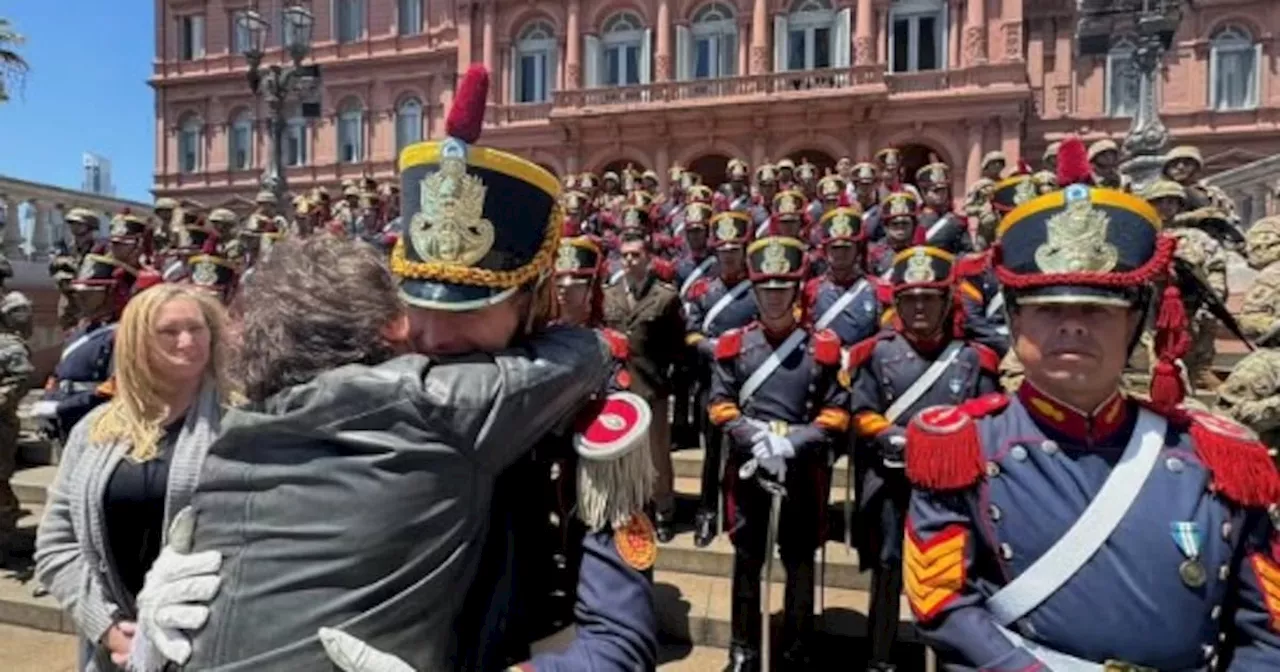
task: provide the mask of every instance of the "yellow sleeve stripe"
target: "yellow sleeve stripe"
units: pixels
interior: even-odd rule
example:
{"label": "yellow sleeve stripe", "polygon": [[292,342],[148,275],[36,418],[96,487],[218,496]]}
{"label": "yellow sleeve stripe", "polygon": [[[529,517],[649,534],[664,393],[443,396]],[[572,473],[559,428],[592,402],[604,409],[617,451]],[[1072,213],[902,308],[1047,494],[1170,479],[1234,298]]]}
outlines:
{"label": "yellow sleeve stripe", "polygon": [[896,314],[896,309],[893,307],[889,307],[883,311],[880,322],[882,327],[891,324]]}
{"label": "yellow sleeve stripe", "polygon": [[904,591],[918,620],[925,622],[937,615],[944,607],[960,595],[965,586],[965,554],[968,537],[968,530],[959,524],[949,526],[935,535],[927,542],[921,540],[910,525],[906,531],[904,550]]}
{"label": "yellow sleeve stripe", "polygon": [[1251,566],[1257,579],[1263,598],[1264,605],[1270,617],[1269,623],[1273,632],[1280,632],[1280,567],[1260,553],[1255,553],[1249,557]]}
{"label": "yellow sleeve stripe", "polygon": [[963,293],[973,300],[981,302],[983,300],[983,296],[980,290],[970,282],[966,281],[962,281],[959,286],[962,293]]}
{"label": "yellow sleeve stripe", "polygon": [[694,346],[706,338],[703,334],[696,332],[689,332],[685,338],[685,344],[689,346]]}
{"label": "yellow sleeve stripe", "polygon": [[852,422],[855,434],[859,437],[864,438],[874,437],[892,426],[892,423],[882,414],[872,411],[863,411],[854,416]]}
{"label": "yellow sleeve stripe", "polygon": [[825,429],[830,431],[841,432],[847,431],[850,424],[850,414],[846,411],[842,409],[829,407],[822,410],[814,421],[814,424]]}
{"label": "yellow sleeve stripe", "polygon": [[711,402],[708,408],[708,414],[712,423],[716,425],[722,425],[740,417],[741,413],[737,405],[729,401]]}

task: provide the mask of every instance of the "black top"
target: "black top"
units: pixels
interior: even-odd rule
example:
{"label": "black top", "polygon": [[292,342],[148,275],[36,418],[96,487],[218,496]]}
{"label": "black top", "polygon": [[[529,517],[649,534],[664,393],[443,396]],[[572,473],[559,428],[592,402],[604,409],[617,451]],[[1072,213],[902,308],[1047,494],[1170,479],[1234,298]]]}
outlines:
{"label": "black top", "polygon": [[173,447],[182,425],[181,419],[166,429],[159,443],[157,456],[145,462],[137,462],[127,456],[119,462],[108,482],[104,493],[103,504],[109,558],[127,590],[134,596],[142,589],[146,572],[160,553],[164,523],[166,491]]}

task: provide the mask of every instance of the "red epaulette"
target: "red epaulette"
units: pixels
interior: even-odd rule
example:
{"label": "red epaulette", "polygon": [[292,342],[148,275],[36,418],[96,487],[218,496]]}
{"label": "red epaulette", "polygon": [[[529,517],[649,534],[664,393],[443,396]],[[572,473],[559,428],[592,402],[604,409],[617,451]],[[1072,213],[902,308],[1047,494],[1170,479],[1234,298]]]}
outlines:
{"label": "red epaulette", "polygon": [[984,470],[981,444],[974,418],[958,406],[937,406],[923,410],[911,419],[906,429],[906,475],[913,485],[923,489],[941,491],[951,491],[969,488],[981,480]]}
{"label": "red epaulette", "polygon": [[675,276],[675,267],[673,263],[666,259],[659,258],[653,260],[653,267],[656,277],[664,282],[671,282]]}
{"label": "red epaulette", "polygon": [[1266,446],[1251,429],[1229,418],[1204,411],[1182,409],[1197,456],[1212,474],[1211,489],[1239,506],[1265,509],[1280,502],[1280,475]]}
{"label": "red epaulette", "polygon": [[955,272],[957,277],[968,277],[981,274],[988,266],[990,259],[990,252],[984,252],[965,255],[959,258],[955,264]]}
{"label": "red epaulette", "polygon": [[629,342],[627,337],[620,332],[609,328],[601,328],[600,331],[609,345],[612,356],[616,359],[622,361],[626,361],[629,357]]}
{"label": "red epaulette", "polygon": [[995,392],[967,400],[957,407],[971,418],[979,418],[988,416],[1007,407],[1010,401],[1010,396],[1002,392]]}
{"label": "red epaulette", "polygon": [[715,354],[716,360],[725,360],[734,358],[740,353],[742,344],[743,329],[731,329],[720,336],[717,340]]}
{"label": "red epaulette", "polygon": [[696,300],[706,293],[709,287],[709,282],[704,278],[700,278],[689,287],[687,294],[687,298],[691,301]]}
{"label": "red epaulette", "polygon": [[839,337],[832,329],[822,329],[813,333],[813,352],[814,360],[819,364],[825,366],[836,366],[840,364],[841,354]]}
{"label": "red epaulette", "polygon": [[891,283],[878,278],[880,281],[874,287],[878,301],[883,305],[893,305],[893,288]]}
{"label": "red epaulette", "polygon": [[991,348],[981,343],[970,341],[968,344],[974,349],[978,356],[980,367],[990,373],[998,374],[1001,358],[999,354]]}
{"label": "red epaulette", "polygon": [[810,306],[814,301],[822,280],[822,277],[814,277],[807,280],[803,286],[802,295],[805,305]]}
{"label": "red epaulette", "polygon": [[845,368],[851,372],[855,371],[869,360],[876,346],[881,339],[879,334],[866,339],[850,347],[845,364]]}

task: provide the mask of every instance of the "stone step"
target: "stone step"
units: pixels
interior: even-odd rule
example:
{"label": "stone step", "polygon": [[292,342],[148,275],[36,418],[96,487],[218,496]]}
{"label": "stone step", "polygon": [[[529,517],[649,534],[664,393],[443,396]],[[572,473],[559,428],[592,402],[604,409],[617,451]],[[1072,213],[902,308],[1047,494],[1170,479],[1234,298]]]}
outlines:
{"label": "stone step", "polygon": [[66,633],[41,631],[36,629],[9,625],[0,625],[0,660],[4,660],[3,669],[7,672],[76,672],[80,669],[78,665],[79,642],[78,638]]}
{"label": "stone step", "polygon": [[[676,478],[687,478],[700,479],[705,451],[700,448],[686,448],[681,450],[676,450],[672,452],[673,471]],[[843,455],[836,460],[833,469],[832,484],[842,486],[846,485],[847,467],[849,461],[847,456]]]}
{"label": "stone step", "polygon": [[48,489],[52,484],[59,468],[55,465],[39,465],[26,467],[16,471],[10,481],[11,485],[18,500],[26,507],[31,504],[42,505],[46,502]]}
{"label": "stone step", "polygon": [[[694,544],[692,530],[678,532],[671,541],[660,546],[656,566],[657,570],[716,577],[732,577],[734,549],[727,534],[720,534],[706,548],[697,548]],[[824,548],[826,555],[825,586],[850,590],[869,590],[870,574],[859,571],[857,551],[846,548],[841,541],[827,541]],[[780,560],[775,555],[772,581],[778,583],[785,582],[786,572]]]}

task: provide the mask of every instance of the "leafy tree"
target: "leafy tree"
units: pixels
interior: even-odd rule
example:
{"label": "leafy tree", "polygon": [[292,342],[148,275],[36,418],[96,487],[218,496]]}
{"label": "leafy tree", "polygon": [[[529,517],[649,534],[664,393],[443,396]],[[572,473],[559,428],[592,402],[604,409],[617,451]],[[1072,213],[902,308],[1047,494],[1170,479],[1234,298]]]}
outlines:
{"label": "leafy tree", "polygon": [[24,37],[18,33],[7,19],[0,17],[0,102],[6,102],[9,98],[8,93],[14,85],[20,86],[23,79],[29,67],[24,58],[15,50],[25,42]]}

